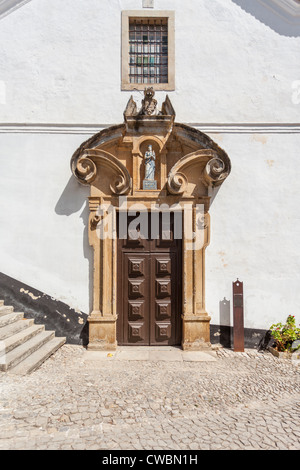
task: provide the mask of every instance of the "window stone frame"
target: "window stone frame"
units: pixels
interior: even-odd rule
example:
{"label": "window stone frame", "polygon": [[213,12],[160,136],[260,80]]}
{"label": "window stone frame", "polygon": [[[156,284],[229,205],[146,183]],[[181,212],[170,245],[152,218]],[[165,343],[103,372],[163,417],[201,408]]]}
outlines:
{"label": "window stone frame", "polygon": [[[122,39],[121,52],[121,90],[127,91],[138,90],[144,90],[146,86],[151,86],[156,91],[175,91],[175,11],[159,10],[152,11],[138,10],[124,10],[122,13],[122,34],[121,41]],[[129,18],[167,18],[168,22],[168,83],[129,83]]]}

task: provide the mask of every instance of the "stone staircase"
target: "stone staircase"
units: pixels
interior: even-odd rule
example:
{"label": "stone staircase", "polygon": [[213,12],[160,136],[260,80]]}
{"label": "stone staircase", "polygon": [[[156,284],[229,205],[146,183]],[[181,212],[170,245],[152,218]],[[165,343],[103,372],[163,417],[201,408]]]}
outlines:
{"label": "stone staircase", "polygon": [[4,305],[4,301],[0,299],[0,371],[8,371],[15,374],[24,375],[34,371],[50,356],[60,347],[65,343],[66,338],[61,338],[55,337],[55,331],[45,331],[44,325],[35,325],[33,319],[24,319],[24,312],[15,312],[13,307]]}

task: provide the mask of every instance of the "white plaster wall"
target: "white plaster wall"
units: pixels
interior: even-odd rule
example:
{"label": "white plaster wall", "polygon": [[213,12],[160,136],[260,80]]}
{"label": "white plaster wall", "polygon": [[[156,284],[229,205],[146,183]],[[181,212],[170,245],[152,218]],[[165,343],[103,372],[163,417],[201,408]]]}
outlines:
{"label": "white plaster wall", "polygon": [[[45,122],[113,124],[120,121],[120,115],[131,93],[120,91],[121,9],[141,9],[142,0],[32,0],[1,20],[0,35],[0,79],[6,87],[6,103],[1,106],[1,122]],[[240,5],[250,3],[237,0],[155,0],[155,8],[175,10],[176,18],[176,90],[169,93],[177,113],[177,121],[197,123],[214,122],[299,122],[299,109],[292,103],[293,83],[299,79],[300,25],[296,28],[270,10],[268,16],[263,14],[261,1],[251,0],[250,12]],[[164,92],[156,94],[162,98]]]}
{"label": "white plaster wall", "polygon": [[[211,209],[212,232],[210,245],[207,250],[206,273],[207,308],[214,324],[232,322],[232,283],[237,277],[245,283],[245,327],[267,328],[272,322],[282,320],[290,313],[300,318],[299,269],[300,263],[298,206],[300,199],[297,171],[300,142],[299,125],[299,104],[292,100],[294,82],[299,79],[300,27],[290,26],[278,16],[264,16],[258,0],[253,0],[247,11],[240,6],[241,0],[155,0],[155,8],[176,10],[176,91],[168,93],[175,108],[177,121],[193,125],[202,130],[208,126],[230,123],[237,125],[237,133],[224,131],[210,136],[231,156],[232,172],[214,199]],[[32,0],[0,21],[0,204],[0,271],[85,312],[90,312],[92,259],[85,226],[88,216],[85,203],[89,190],[72,179],[69,165],[72,154],[88,136],[77,133],[76,126],[91,125],[96,128],[122,122],[124,109],[131,93],[120,91],[120,22],[122,9],[141,9],[142,0]],[[219,302],[225,298],[231,302],[231,316],[228,320],[221,315]],[[45,124],[41,135],[19,125],[25,123]],[[280,132],[263,133],[270,123],[283,123]],[[259,123],[261,132],[255,135],[253,127],[245,128],[244,123]],[[161,104],[166,93],[160,92],[156,96]],[[54,133],[52,125],[62,124],[59,132]],[[141,100],[141,93],[134,92],[135,99]]]}
{"label": "white plaster wall", "polygon": [[[299,248],[300,228],[299,204],[300,193],[296,163],[300,141],[300,134],[224,134],[209,134],[218,143],[229,153],[232,163],[232,172],[215,196],[211,208],[211,242],[206,252],[206,306],[214,324],[232,323],[232,283],[237,277],[244,282],[245,308],[245,326],[249,328],[267,328],[275,321],[284,321],[288,314],[293,314],[300,321],[299,309],[300,301],[300,252]],[[91,305],[92,252],[88,244],[86,227],[88,216],[86,200],[89,194],[88,188],[81,185],[70,174],[69,160],[73,152],[88,136],[64,134],[0,134],[0,163],[1,167],[0,184],[0,271],[59,299],[76,309],[89,312]],[[219,302],[225,298],[230,301],[230,318],[224,317]]]}
{"label": "white plaster wall", "polygon": [[85,208],[90,189],[77,182],[70,172],[70,157],[86,136],[75,135],[58,135],[0,134],[0,271],[69,305],[74,308],[88,313],[90,308],[90,262],[92,254],[88,242],[85,227],[88,217],[88,212]]}
{"label": "white plaster wall", "polygon": [[297,161],[300,143],[300,135],[282,134],[232,134],[210,135],[229,153],[232,164],[232,172],[220,189],[211,206],[211,242],[206,252],[206,292],[207,310],[211,315],[213,324],[227,324],[227,319],[222,313],[219,302],[225,298],[230,301],[231,314],[230,319],[232,325],[232,284],[238,277],[244,284],[245,326],[251,328],[268,328],[272,323],[285,320],[288,314],[293,314],[300,323],[300,251],[299,247],[300,231],[300,217],[299,212],[300,192],[297,169]]}

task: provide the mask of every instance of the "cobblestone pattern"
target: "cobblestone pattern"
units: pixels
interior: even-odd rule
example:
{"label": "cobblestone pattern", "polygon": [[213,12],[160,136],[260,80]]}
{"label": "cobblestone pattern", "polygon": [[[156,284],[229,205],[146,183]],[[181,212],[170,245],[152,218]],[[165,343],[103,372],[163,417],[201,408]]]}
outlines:
{"label": "cobblestone pattern", "polygon": [[0,449],[147,449],[185,450],[246,449],[300,449],[300,431],[299,427],[300,409],[299,397],[300,387],[300,366],[287,360],[279,360],[268,353],[259,353],[252,351],[237,353],[223,350],[216,352],[217,362],[116,362],[84,362],[84,349],[79,346],[65,345],[37,371],[24,377],[0,374]]}

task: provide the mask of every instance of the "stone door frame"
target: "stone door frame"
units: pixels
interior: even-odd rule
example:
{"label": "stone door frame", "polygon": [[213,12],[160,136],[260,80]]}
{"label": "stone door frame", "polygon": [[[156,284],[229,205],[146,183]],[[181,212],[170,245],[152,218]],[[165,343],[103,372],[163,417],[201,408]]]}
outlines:
{"label": "stone door frame", "polygon": [[[106,238],[99,241],[95,224],[95,217],[98,222],[97,208],[110,202],[114,205],[114,200],[104,202],[101,198],[89,197],[90,211],[90,231],[89,236],[90,244],[94,250],[94,275],[93,298],[93,309],[88,319],[89,323],[89,341],[88,350],[114,350],[118,347],[116,339],[117,333],[117,320],[118,316],[117,307],[117,239]],[[193,242],[185,236],[186,232],[183,222],[182,259],[182,338],[181,345],[184,350],[198,350],[209,344],[210,338],[210,318],[205,308],[205,250],[210,240],[210,214],[205,213],[203,244],[201,248],[193,250],[186,247]],[[195,201],[188,199],[183,199],[178,202],[184,211],[184,204],[191,204],[193,225],[196,223],[196,212]],[[151,210],[150,202],[142,198],[127,198],[128,210],[139,201]],[[159,203],[171,203],[170,199],[166,196]],[[116,228],[116,217],[111,216],[113,224]],[[108,215],[103,212],[103,216]]]}
{"label": "stone door frame", "polygon": [[[139,112],[131,96],[124,113],[124,123],[101,131],[82,144],[71,159],[72,172],[81,184],[90,185],[91,191],[89,199],[89,242],[94,251],[93,309],[89,316],[89,339],[88,350],[115,350],[117,346],[116,334],[117,310],[117,237],[99,237],[99,224],[110,215],[111,230],[116,228],[116,213],[108,208],[120,209],[120,197],[126,198],[127,210],[140,203],[150,210],[153,203],[179,206],[183,211],[188,204],[190,220],[194,232],[199,223],[197,210],[199,206],[203,207],[202,228],[202,243],[194,249],[190,249],[191,242],[186,220],[183,225],[182,258],[182,348],[186,350],[198,350],[210,346],[210,318],[205,307],[205,250],[210,240],[210,222],[209,209],[212,197],[217,193],[216,188],[222,184],[230,173],[231,167],[230,159],[224,151],[206,135],[186,125],[175,123],[175,112],[167,95],[160,112],[155,115],[149,115],[145,104]],[[143,158],[149,143],[156,152],[156,170],[157,190],[142,190]],[[155,109],[156,101],[154,100],[151,109]]]}

